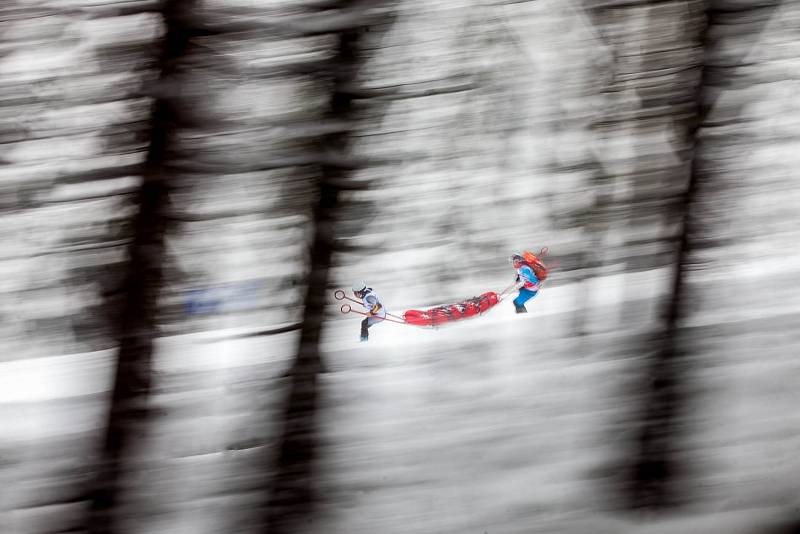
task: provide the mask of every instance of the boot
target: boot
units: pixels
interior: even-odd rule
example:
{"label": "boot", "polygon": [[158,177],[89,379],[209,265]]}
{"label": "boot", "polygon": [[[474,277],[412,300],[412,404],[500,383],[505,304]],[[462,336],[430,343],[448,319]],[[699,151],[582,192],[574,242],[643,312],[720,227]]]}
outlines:
{"label": "boot", "polygon": [[527,310],[524,305],[517,305],[515,302],[515,306],[516,312],[517,314],[522,313],[527,313]]}
{"label": "boot", "polygon": [[361,328],[360,341],[363,342],[368,341],[368,330],[367,321],[366,318],[363,322],[362,320]]}

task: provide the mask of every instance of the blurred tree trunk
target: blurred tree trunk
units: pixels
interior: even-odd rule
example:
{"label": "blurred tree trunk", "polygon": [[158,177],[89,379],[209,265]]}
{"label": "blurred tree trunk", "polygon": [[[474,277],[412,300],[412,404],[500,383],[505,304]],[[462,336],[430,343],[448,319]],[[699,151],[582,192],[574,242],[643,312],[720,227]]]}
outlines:
{"label": "blurred tree trunk", "polygon": [[[319,405],[318,375],[324,370],[320,343],[325,309],[329,300],[329,282],[337,236],[336,224],[341,218],[342,201],[339,193],[352,187],[350,173],[361,164],[352,157],[349,141],[350,131],[344,130],[329,135],[321,139],[322,171],[317,184],[318,202],[313,212],[311,247],[300,338],[296,357],[288,373],[289,389],[283,420],[283,428],[277,443],[264,531],[273,534],[295,532],[301,522],[310,520],[319,498],[316,492],[316,463],[319,450],[317,417]],[[332,80],[329,120],[334,123],[349,123],[353,120],[352,103],[358,92],[356,78],[359,65],[358,41],[366,26],[362,11],[374,6],[359,0],[344,0],[338,7],[342,10],[344,27],[338,34],[338,51],[330,60]]]}
{"label": "blurred tree trunk", "polygon": [[[677,506],[685,503],[686,496],[681,490],[681,472],[685,471],[688,461],[680,447],[683,435],[679,422],[685,415],[690,400],[687,389],[688,364],[679,342],[679,322],[686,306],[685,280],[688,267],[690,240],[695,230],[692,225],[697,176],[698,131],[702,124],[702,104],[704,97],[704,73],[701,50],[698,82],[693,93],[691,79],[675,84],[677,91],[666,84],[660,87],[660,92],[648,87],[634,89],[642,108],[642,118],[633,124],[634,139],[647,137],[654,127],[672,128],[680,140],[682,127],[686,129],[687,144],[691,148],[687,186],[680,192],[685,174],[682,158],[686,151],[675,144],[673,154],[682,160],[670,170],[669,160],[656,169],[644,156],[640,164],[643,171],[657,172],[670,178],[655,192],[647,181],[635,181],[628,200],[627,218],[631,224],[648,225],[647,218],[657,204],[655,213],[663,213],[664,228],[669,228],[670,221],[679,221],[677,235],[660,235],[658,228],[650,239],[656,244],[660,238],[675,244],[672,277],[661,321],[649,339],[651,344],[643,349],[649,354],[645,369],[639,428],[630,469],[629,506],[634,509],[650,508],[655,509]],[[692,27],[691,8],[685,14],[679,5],[661,12],[654,8],[646,13],[644,23],[653,27],[669,24],[681,24],[686,28]],[[677,35],[679,44],[688,49],[697,36],[689,31]],[[638,57],[639,69],[654,68],[646,57]],[[707,23],[703,21],[699,33],[699,43],[704,46]],[[663,102],[670,102],[667,115],[659,116],[659,110],[664,108]],[[689,110],[691,121],[679,120],[687,114],[686,104],[694,108]],[[636,316],[629,312],[623,314],[623,319],[632,319]],[[661,67],[672,67],[673,58],[668,58],[669,63]]]}
{"label": "blurred tree trunk", "polygon": [[[639,417],[640,429],[631,462],[629,493],[629,506],[634,509],[659,509],[686,504],[693,498],[685,488],[692,461],[683,445],[690,406],[693,401],[690,381],[695,364],[692,340],[683,335],[681,324],[688,314],[691,297],[688,281],[698,248],[706,242],[707,229],[701,226],[702,221],[708,218],[709,198],[721,195],[720,184],[709,184],[709,176],[704,164],[704,135],[708,126],[707,117],[720,93],[713,88],[720,83],[719,74],[707,63],[713,43],[708,29],[715,24],[719,11],[728,8],[726,0],[704,2],[705,14],[701,40],[703,51],[701,75],[695,97],[695,113],[691,120],[689,135],[691,158],[688,184],[677,205],[679,223],[670,289],[664,310],[661,327],[653,336],[645,377],[647,381],[642,400],[642,410]],[[762,31],[780,2],[751,8],[761,12],[756,35]],[[736,50],[733,64],[744,59],[752,47],[744,46]],[[673,205],[667,198],[667,207]]]}
{"label": "blurred tree trunk", "polygon": [[[138,194],[139,211],[135,218],[126,275],[123,286],[124,298],[118,333],[119,350],[98,476],[93,491],[89,531],[97,533],[111,533],[120,531],[114,518],[120,502],[121,483],[126,467],[126,459],[137,446],[136,439],[142,436],[142,430],[147,425],[153,354],[159,291],[161,287],[165,236],[168,220],[165,216],[168,199],[169,173],[164,164],[169,147],[173,121],[173,113],[170,103],[163,99],[156,99],[153,109],[149,151],[141,188]],[[171,75],[176,60],[184,53],[190,36],[181,24],[179,16],[183,10],[191,8],[190,2],[183,0],[168,0],[164,10],[166,28],[160,65],[162,81]]]}

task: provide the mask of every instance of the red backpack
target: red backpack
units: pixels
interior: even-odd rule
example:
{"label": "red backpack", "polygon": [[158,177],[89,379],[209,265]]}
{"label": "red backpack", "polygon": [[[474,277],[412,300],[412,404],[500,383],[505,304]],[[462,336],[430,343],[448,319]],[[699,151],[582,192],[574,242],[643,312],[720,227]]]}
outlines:
{"label": "red backpack", "polygon": [[548,270],[547,266],[543,263],[541,259],[528,250],[523,253],[523,258],[528,265],[534,272],[539,281],[542,282],[546,280],[548,276]]}

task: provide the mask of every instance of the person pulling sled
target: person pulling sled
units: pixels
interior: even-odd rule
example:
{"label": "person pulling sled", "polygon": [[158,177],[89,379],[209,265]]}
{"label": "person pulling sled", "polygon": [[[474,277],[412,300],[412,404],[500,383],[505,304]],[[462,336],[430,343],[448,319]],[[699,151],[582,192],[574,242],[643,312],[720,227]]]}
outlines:
{"label": "person pulling sled", "polygon": [[512,263],[517,273],[515,287],[519,289],[518,296],[512,301],[515,307],[516,313],[527,313],[527,309],[524,304],[537,295],[542,283],[547,278],[547,269],[541,259],[529,251],[525,251],[523,255],[514,254],[508,259]]}

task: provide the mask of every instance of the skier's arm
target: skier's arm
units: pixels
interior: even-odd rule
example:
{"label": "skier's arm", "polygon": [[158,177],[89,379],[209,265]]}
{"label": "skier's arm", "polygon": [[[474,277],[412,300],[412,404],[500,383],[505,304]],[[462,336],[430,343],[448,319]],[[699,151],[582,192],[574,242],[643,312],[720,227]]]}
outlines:
{"label": "skier's arm", "polygon": [[381,310],[382,306],[375,297],[367,297],[364,302],[365,307],[368,309],[370,314],[375,315]]}

